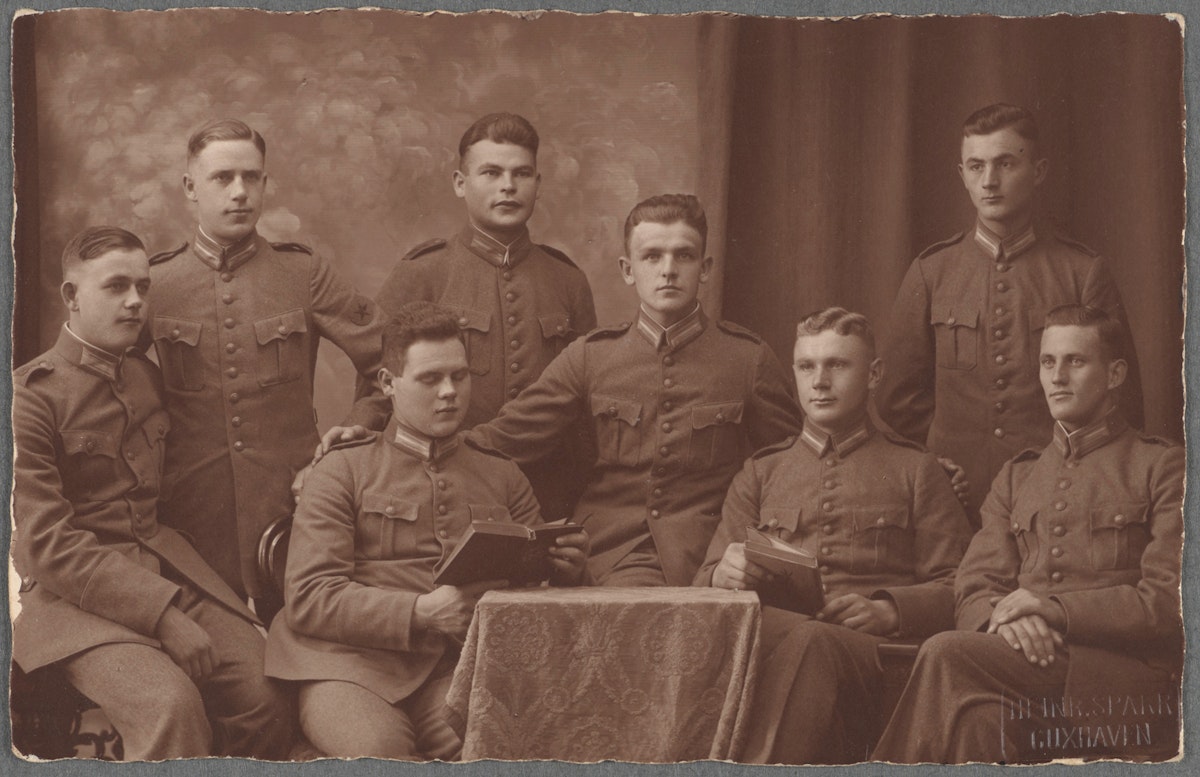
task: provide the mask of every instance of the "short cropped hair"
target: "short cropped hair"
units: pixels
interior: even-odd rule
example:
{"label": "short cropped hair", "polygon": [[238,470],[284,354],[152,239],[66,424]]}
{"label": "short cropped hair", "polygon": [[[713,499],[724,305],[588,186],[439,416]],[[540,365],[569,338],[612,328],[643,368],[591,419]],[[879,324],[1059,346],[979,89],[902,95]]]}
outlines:
{"label": "short cropped hair", "polygon": [[440,342],[451,340],[462,340],[458,319],[446,308],[428,301],[418,301],[403,305],[385,326],[382,335],[382,365],[396,376],[402,374],[408,349],[418,341]]}
{"label": "short cropped hair", "polygon": [[100,257],[112,251],[146,250],[144,244],[136,235],[122,228],[110,226],[89,226],[74,236],[65,247],[62,255],[61,264],[64,277],[82,262]]}
{"label": "short cropped hair", "polygon": [[529,121],[520,115],[504,112],[487,114],[474,122],[466,131],[460,140],[459,151],[460,164],[471,146],[483,140],[490,140],[496,143],[510,143],[527,149],[536,157],[539,146],[539,137],[537,131]]}
{"label": "short cropped hair", "polygon": [[192,161],[196,157],[211,143],[216,141],[247,140],[253,143],[265,160],[266,152],[266,143],[261,134],[243,122],[237,119],[219,119],[208,122],[195,131],[188,140],[188,162]]}
{"label": "short cropped hair", "polygon": [[1058,306],[1049,311],[1045,320],[1045,327],[1056,326],[1077,326],[1095,329],[1098,333],[1103,356],[1109,363],[1118,359],[1125,359],[1124,330],[1121,322],[1101,309],[1081,304],[1074,303]]}
{"label": "short cropped hair", "polygon": [[1010,128],[1023,138],[1034,144],[1034,153],[1038,150],[1039,130],[1032,114],[1026,109],[1006,103],[996,103],[977,110],[966,119],[962,129],[964,138],[971,136],[986,135],[1003,129]]}
{"label": "short cropped hair", "polygon": [[641,201],[630,211],[624,225],[624,245],[626,254],[629,254],[630,238],[635,227],[642,223],[670,224],[678,222],[682,222],[695,229],[702,239],[702,249],[706,247],[707,231],[707,222],[705,212],[697,197],[690,194],[662,194]]}
{"label": "short cropped hair", "polygon": [[876,353],[876,344],[872,326],[867,318],[862,314],[849,311],[841,307],[834,306],[809,314],[797,326],[796,337],[814,336],[826,331],[832,331],[841,336],[856,336],[866,344],[873,359]]}

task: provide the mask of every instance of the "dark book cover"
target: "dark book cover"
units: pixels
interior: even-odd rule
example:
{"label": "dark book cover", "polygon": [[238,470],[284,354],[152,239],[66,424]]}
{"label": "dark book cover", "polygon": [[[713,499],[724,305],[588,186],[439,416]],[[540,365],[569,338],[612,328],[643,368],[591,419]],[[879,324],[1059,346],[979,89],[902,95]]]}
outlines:
{"label": "dark book cover", "polygon": [[813,616],[824,607],[825,599],[816,557],[801,548],[794,547],[756,529],[748,527],[744,553],[748,559],[771,571],[774,575],[774,579],[756,588],[762,604]]}
{"label": "dark book cover", "polygon": [[506,580],[515,586],[536,585],[549,578],[553,569],[548,551],[555,543],[557,537],[581,531],[580,525],[569,523],[556,523],[530,527],[515,523],[499,523],[488,521],[474,521],[468,528],[458,543],[446,558],[435,567],[435,584],[457,586],[485,580]]}

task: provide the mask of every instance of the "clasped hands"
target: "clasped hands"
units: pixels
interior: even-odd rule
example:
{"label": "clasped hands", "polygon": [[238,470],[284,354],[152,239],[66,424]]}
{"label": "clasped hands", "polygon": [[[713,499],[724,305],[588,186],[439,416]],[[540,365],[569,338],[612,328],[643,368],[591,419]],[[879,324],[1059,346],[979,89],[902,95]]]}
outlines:
{"label": "clasped hands", "polygon": [[1056,650],[1065,644],[1063,633],[1066,627],[1066,612],[1058,602],[1023,588],[1019,588],[1007,595],[990,597],[989,602],[994,608],[986,632],[998,634],[1015,650],[1021,650],[1029,662],[1045,667],[1054,662]]}

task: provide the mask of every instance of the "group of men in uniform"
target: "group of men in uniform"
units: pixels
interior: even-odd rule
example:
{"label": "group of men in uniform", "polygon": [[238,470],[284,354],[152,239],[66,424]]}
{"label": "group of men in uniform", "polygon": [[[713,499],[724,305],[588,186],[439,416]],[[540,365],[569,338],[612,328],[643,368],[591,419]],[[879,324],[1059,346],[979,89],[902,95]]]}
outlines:
{"label": "group of men in uniform", "polygon": [[[13,657],[26,672],[54,665],[110,715],[132,760],[215,754],[286,758],[298,728],[324,754],[454,759],[460,743],[441,712],[447,681],[477,598],[504,581],[435,587],[432,571],[473,520],[532,522],[569,516],[582,527],[552,549],[553,585],[698,585],[765,590],[777,581],[744,553],[747,530],[765,531],[818,557],[826,604],[812,616],[763,607],[763,669],[745,761],[790,763],[1031,759],[998,714],[1004,696],[1031,687],[1067,694],[1085,673],[1167,683],[1178,668],[1182,450],[1132,430],[1141,421],[1136,362],[1119,293],[1096,254],[1034,221],[1034,195],[1048,172],[1031,115],[1002,103],[976,111],[963,126],[961,176],[978,212],[972,229],[921,254],[904,277],[881,358],[868,320],[838,307],[808,315],[797,328],[792,384],[758,335],[704,313],[697,296],[712,274],[705,213],[694,195],[651,196],[629,212],[618,269],[641,303],[634,321],[598,328],[587,278],[558,250],[532,243],[527,228],[539,188],[537,131],[516,114],[485,115],[464,133],[452,182],[468,216],[456,237],[420,244],[397,263],[375,301],[359,294],[307,246],[266,241],[256,230],[266,184],[264,138],[238,120],[213,121],[191,136],[184,188],[199,217],[192,241],[149,259],[138,238],[112,226],[87,228],[64,251],[62,295],[70,316],[54,348],[14,373],[16,564],[24,579]],[[346,420],[319,440],[311,406],[316,347],[323,336],[347,352],[359,374],[355,405]],[[262,529],[294,511],[284,608],[264,641],[246,601],[269,593],[254,563]],[[879,643],[892,638],[927,638],[908,690],[890,724],[862,713],[880,698]],[[961,466],[974,487],[964,509],[947,474]],[[867,417],[872,395],[888,429]],[[159,367],[144,356],[152,340]]]}

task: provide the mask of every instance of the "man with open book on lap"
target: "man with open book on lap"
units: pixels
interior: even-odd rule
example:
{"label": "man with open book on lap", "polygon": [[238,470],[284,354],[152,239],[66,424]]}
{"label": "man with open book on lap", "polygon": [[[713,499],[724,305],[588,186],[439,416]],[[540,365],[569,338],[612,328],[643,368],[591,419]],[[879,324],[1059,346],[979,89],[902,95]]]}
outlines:
{"label": "man with open book on lap", "polygon": [[[865,759],[878,726],[882,675],[876,647],[888,638],[921,637],[953,627],[953,574],[971,534],[963,509],[936,458],[911,442],[872,427],[867,415],[869,396],[883,374],[870,324],[863,316],[835,307],[810,315],[798,327],[793,366],[805,423],[802,434],[756,452],[734,479],[725,500],[720,524],[694,583],[725,588],[758,590],[764,601],[761,638],[764,660],[752,710],[751,734],[744,753],[745,761],[775,763],[842,763]],[[789,588],[773,557],[785,542],[817,564],[820,591]],[[824,604],[804,607],[805,600]]]}
{"label": "man with open book on lap", "polygon": [[[381,385],[392,401],[392,418],[383,432],[337,446],[319,461],[307,478],[294,519],[286,575],[286,608],[274,621],[268,639],[266,674],[299,683],[300,726],[313,745],[332,757],[457,758],[462,743],[445,718],[445,696],[478,596],[505,581],[481,581],[461,586],[435,585],[435,565],[453,549],[473,521],[540,524],[539,507],[528,482],[513,461],[458,434],[470,400],[470,372],[456,316],[432,303],[418,302],[403,306],[384,330]],[[583,530],[558,537],[549,551],[552,583],[581,582],[589,544]]]}

